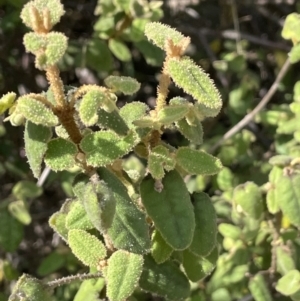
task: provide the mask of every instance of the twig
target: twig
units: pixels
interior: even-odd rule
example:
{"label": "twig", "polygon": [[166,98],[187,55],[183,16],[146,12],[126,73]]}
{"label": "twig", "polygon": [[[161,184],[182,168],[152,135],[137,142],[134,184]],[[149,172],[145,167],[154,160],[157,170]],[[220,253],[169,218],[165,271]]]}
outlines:
{"label": "twig", "polygon": [[37,185],[38,187],[42,187],[44,183],[49,175],[51,171],[52,170],[48,167],[46,167],[43,171],[39,179],[38,180]]}
{"label": "twig", "polygon": [[237,34],[236,37],[236,43],[237,53],[240,54],[242,53],[242,49],[240,43],[241,39],[240,26],[239,27],[238,13],[236,4],[235,0],[231,0],[231,7],[232,15],[234,26],[234,28]]}
{"label": "twig", "polygon": [[263,109],[270,100],[275,93],[279,85],[279,84],[288,71],[291,64],[289,59],[288,58],[282,67],[275,80],[271,87],[267,93],[256,107],[249,113],[239,122],[232,128],[212,147],[211,152],[215,152],[219,146],[220,147],[223,143],[224,141],[232,137],[233,136],[246,126],[255,116],[259,111]]}
{"label": "twig", "polygon": [[83,280],[99,278],[102,276],[102,273],[98,272],[99,273],[91,274],[79,274],[66,277],[65,277],[51,281],[47,283],[46,282],[46,286],[51,287],[55,287],[66,284],[70,283],[77,280]]}

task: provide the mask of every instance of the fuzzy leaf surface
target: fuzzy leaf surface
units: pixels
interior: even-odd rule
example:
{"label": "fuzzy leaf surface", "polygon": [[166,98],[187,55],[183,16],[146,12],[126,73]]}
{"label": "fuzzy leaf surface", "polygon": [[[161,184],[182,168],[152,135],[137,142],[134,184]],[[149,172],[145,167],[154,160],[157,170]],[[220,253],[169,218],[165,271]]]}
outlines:
{"label": "fuzzy leaf surface", "polygon": [[155,180],[150,177],[145,178],[141,183],[140,190],[142,201],[147,213],[152,219],[156,227],[169,245],[176,250],[182,250],[186,248],[191,244],[195,227],[195,219],[193,211],[193,208],[187,188],[180,174],[176,171],[169,171],[162,180],[163,189],[159,192],[155,189]]}
{"label": "fuzzy leaf surface", "polygon": [[127,124],[129,128],[134,128],[133,122],[137,120],[146,115],[146,113],[149,108],[145,103],[139,102],[133,102],[127,104],[120,109],[120,114]]}
{"label": "fuzzy leaf surface", "polygon": [[0,115],[4,113],[7,110],[12,107],[13,104],[16,98],[16,94],[14,92],[10,92],[4,95],[0,98]]}
{"label": "fuzzy leaf surface", "polygon": [[153,234],[152,233],[151,248],[151,252],[152,256],[156,262],[156,263],[160,264],[166,261],[171,255],[173,251],[172,247],[166,243],[166,242],[163,238],[158,230],[155,230]]}
{"label": "fuzzy leaf surface", "polygon": [[50,127],[54,126],[58,124],[58,119],[51,110],[52,109],[47,108],[43,103],[32,98],[25,96],[22,97],[18,99],[16,111],[21,114],[27,119],[33,123],[36,124],[40,124],[44,126],[48,126]]}
{"label": "fuzzy leaf surface", "polygon": [[42,125],[37,125],[27,120],[26,122],[24,134],[25,148],[26,155],[31,169],[33,173],[34,177],[38,178],[40,176],[43,159],[47,149],[47,144],[52,137],[52,133],[51,129]]}
{"label": "fuzzy leaf surface", "polygon": [[[52,301],[52,297],[49,290],[41,281],[29,275],[25,274],[23,274],[18,280],[14,287],[11,295],[8,300],[11,301],[21,300],[32,301],[41,301],[39,300],[48,301]],[[19,297],[22,296],[21,298]]]}
{"label": "fuzzy leaf surface", "polygon": [[238,185],[234,190],[233,199],[236,205],[241,207],[243,212],[251,217],[255,219],[259,219],[261,216],[264,208],[263,207],[263,202],[261,192],[259,188],[255,183],[251,182],[247,182],[244,184]]}
{"label": "fuzzy leaf surface", "polygon": [[108,267],[106,276],[107,284],[107,294],[108,298],[112,301],[122,301],[127,299],[133,292],[137,285],[141,275],[143,268],[143,256],[141,255],[130,253],[122,250],[118,250],[109,258],[108,263]]}
{"label": "fuzzy leaf surface", "polygon": [[213,117],[217,115],[222,107],[222,103],[220,95],[212,80],[209,77],[203,70],[203,69],[195,64],[191,59],[185,57],[180,59],[175,58],[171,58],[168,63],[168,67],[167,68],[169,73],[176,85],[180,87],[187,93],[194,97],[198,101],[195,105],[198,109],[201,115],[208,117]]}
{"label": "fuzzy leaf surface", "polygon": [[193,240],[190,246],[190,251],[199,256],[206,256],[213,250],[216,245],[217,241],[217,219],[215,210],[213,205],[208,195],[202,192],[200,193],[195,193],[192,197],[194,201],[194,205],[195,219],[196,225]]}
{"label": "fuzzy leaf surface", "polygon": [[80,144],[81,148],[86,154],[87,164],[97,167],[106,165],[112,163],[117,159],[125,155],[130,152],[139,141],[139,139],[136,133],[132,131],[125,137],[120,137],[113,132],[109,131],[101,131],[86,135],[82,140]]}
{"label": "fuzzy leaf surface", "polygon": [[167,25],[162,24],[158,22],[151,22],[145,25],[145,34],[150,41],[155,45],[164,50],[165,50],[166,43],[169,39],[172,40],[173,44],[175,45],[179,45],[186,37],[176,30],[172,28]]}
{"label": "fuzzy leaf surface", "polygon": [[285,174],[281,177],[276,184],[275,191],[277,195],[278,199],[278,204],[284,215],[289,219],[291,223],[298,227],[300,226],[300,174],[296,173]]}
{"label": "fuzzy leaf surface", "polygon": [[60,0],[36,0],[35,1],[31,1],[24,6],[22,11],[21,13],[21,17],[25,25],[33,29],[33,20],[31,11],[31,7],[34,6],[38,11],[41,16],[42,16],[42,14],[45,9],[49,11],[51,24],[53,26],[60,21],[61,16],[64,14],[64,10]]}
{"label": "fuzzy leaf surface", "polygon": [[112,224],[115,212],[116,206],[116,201],[113,193],[104,181],[98,181],[94,183],[89,182],[85,187],[84,193],[83,204],[86,211],[88,217],[96,229],[100,231],[101,233],[105,233]]}
{"label": "fuzzy leaf surface", "polygon": [[74,254],[78,259],[86,265],[91,267],[95,267],[99,264],[100,260],[104,259],[106,256],[106,249],[103,243],[99,239],[94,236],[83,230],[77,229],[71,229],[68,234],[68,243]]}
{"label": "fuzzy leaf surface", "polygon": [[216,265],[218,258],[218,249],[216,246],[211,253],[208,256],[204,257],[200,257],[195,255],[188,249],[183,251],[183,266],[186,274],[191,281],[195,282],[199,281],[207,276],[212,272]]}
{"label": "fuzzy leaf surface", "polygon": [[106,86],[116,91],[122,92],[123,94],[127,95],[131,95],[137,92],[140,88],[140,83],[135,79],[130,77],[124,76],[113,76],[111,75],[104,80]]}
{"label": "fuzzy leaf surface", "polygon": [[133,253],[142,254],[149,252],[150,246],[150,238],[148,232],[148,225],[144,214],[139,210],[137,208],[128,195],[127,190],[120,180],[113,174],[104,168],[100,168],[98,171],[100,178],[105,181],[112,191],[116,200],[116,211],[112,226],[108,230],[108,234],[116,248],[125,250]]}
{"label": "fuzzy leaf surface", "polygon": [[220,160],[203,151],[197,150],[192,149],[188,147],[182,147],[177,150],[175,158],[176,162],[186,171],[190,174],[201,175],[212,175],[218,173],[222,168],[222,164]]}
{"label": "fuzzy leaf surface", "polygon": [[185,116],[188,112],[190,108],[188,104],[180,104],[176,105],[170,105],[163,108],[158,112],[158,121],[165,125],[168,125],[179,120],[180,120],[185,117]]}
{"label": "fuzzy leaf surface", "polygon": [[72,142],[59,137],[52,140],[48,142],[47,146],[47,150],[45,156],[45,162],[52,170],[56,171],[60,171],[73,167],[75,164],[75,156],[78,150],[77,151],[77,146]]}
{"label": "fuzzy leaf surface", "polygon": [[174,263],[170,261],[168,261],[159,265],[154,261],[152,257],[148,255],[145,257],[144,268],[139,283],[140,287],[144,290],[163,297],[169,300],[183,300],[187,298],[190,294],[190,285],[188,280],[186,277]]}
{"label": "fuzzy leaf surface", "polygon": [[203,128],[201,122],[198,120],[194,121],[194,124],[192,125],[188,124],[187,120],[185,118],[176,122],[176,126],[180,133],[192,143],[198,145],[202,144],[203,142]]}
{"label": "fuzzy leaf surface", "polygon": [[109,129],[113,131],[117,134],[123,136],[127,135],[129,131],[129,127],[128,126],[122,117],[120,116],[119,112],[115,110],[110,113],[109,113],[102,109],[98,109],[98,119],[97,124],[100,128]]}
{"label": "fuzzy leaf surface", "polygon": [[175,161],[172,157],[169,150],[164,146],[162,145],[158,145],[152,149],[150,155],[149,153],[148,166],[149,171],[154,179],[161,179],[163,178],[165,174],[164,169],[168,171],[169,171],[175,168]]}

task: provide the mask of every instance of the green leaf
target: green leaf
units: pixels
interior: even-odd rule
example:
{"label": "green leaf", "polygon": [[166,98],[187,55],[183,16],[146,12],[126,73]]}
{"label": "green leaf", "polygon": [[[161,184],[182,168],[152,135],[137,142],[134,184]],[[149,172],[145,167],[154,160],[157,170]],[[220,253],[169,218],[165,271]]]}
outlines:
{"label": "green leaf", "polygon": [[16,94],[14,92],[10,92],[5,94],[0,98],[0,115],[4,113],[7,110],[11,108],[16,98]]}
{"label": "green leaf", "polygon": [[8,209],[12,216],[16,218],[19,222],[25,225],[29,225],[31,222],[31,217],[29,212],[23,200],[16,200],[18,201],[14,201],[9,204]]}
{"label": "green leaf", "polygon": [[23,41],[27,52],[32,52],[30,53],[36,54],[40,51],[43,51],[45,47],[46,49],[47,43],[47,36],[43,34],[41,34],[34,32],[29,32],[24,35]]}
{"label": "green leaf", "polygon": [[51,274],[55,272],[61,268],[65,266],[66,262],[66,256],[57,252],[54,251],[44,258],[38,267],[37,272],[39,276],[45,276]]}
{"label": "green leaf", "polygon": [[196,225],[193,240],[190,246],[190,251],[199,256],[207,256],[213,250],[217,243],[217,219],[215,210],[213,205],[208,195],[202,192],[200,193],[194,193],[192,196],[194,206],[195,218]]}
{"label": "green leaf", "polygon": [[195,220],[193,212],[193,209],[188,191],[182,178],[178,172],[174,171],[169,171],[162,180],[162,190],[159,191],[155,190],[155,180],[150,177],[145,178],[141,183],[140,190],[142,201],[147,213],[154,222],[155,226],[169,245],[176,250],[182,250],[186,248],[191,244],[195,227]]}
{"label": "green leaf", "polygon": [[190,287],[189,282],[185,276],[176,265],[172,261],[168,261],[159,265],[155,263],[151,256],[145,256],[144,268],[139,283],[140,287],[144,290],[163,297],[169,300],[183,300],[187,298],[190,294]]}
{"label": "green leaf", "polygon": [[127,135],[129,131],[129,128],[123,118],[121,117],[119,112],[115,110],[113,112],[109,113],[102,109],[98,109],[98,119],[97,124],[100,128],[109,129],[113,131],[117,134],[123,136]]}
{"label": "green leaf", "polygon": [[291,251],[286,248],[287,247],[281,246],[277,246],[276,249],[276,268],[278,272],[282,275],[284,275],[288,273],[290,271],[296,269],[295,263],[292,257]]}
{"label": "green leaf", "polygon": [[240,239],[242,234],[242,232],[240,228],[234,225],[226,223],[221,223],[220,225],[219,223],[218,229],[220,233],[223,237],[228,237],[234,240]]}
{"label": "green leaf", "polygon": [[7,252],[14,252],[18,247],[23,238],[23,225],[17,220],[13,217],[11,215],[6,209],[1,209],[0,212],[0,246]]}
{"label": "green leaf", "polygon": [[289,219],[291,223],[299,227],[300,225],[300,174],[293,172],[284,172],[283,175],[276,183],[275,191],[278,203],[279,206],[285,216]]}
{"label": "green leaf", "polygon": [[113,58],[110,50],[105,42],[101,40],[97,37],[98,38],[90,39],[87,45],[86,57],[85,58],[87,66],[93,70],[101,71],[101,72],[105,71],[109,71],[112,69],[113,65]]}
{"label": "green leaf", "polygon": [[145,59],[147,64],[151,66],[155,66],[158,67],[162,66],[164,59],[165,54],[164,53],[160,48],[158,48],[150,43],[150,42],[146,40],[142,40],[140,41],[135,43],[135,45],[140,52],[141,52]]}
{"label": "green leaf", "polygon": [[116,91],[122,92],[123,94],[127,95],[131,95],[137,92],[140,88],[140,83],[135,79],[130,77],[124,76],[113,76],[111,75],[104,80],[106,86]]}
{"label": "green leaf", "polygon": [[292,13],[287,16],[281,33],[283,38],[286,39],[290,39],[295,43],[299,41],[300,39],[298,30],[300,26],[300,15],[297,13]]}
{"label": "green leaf", "polygon": [[51,25],[53,26],[59,22],[61,17],[64,13],[64,10],[60,0],[35,0],[31,1],[24,6],[22,11],[21,13],[21,17],[24,24],[32,29],[34,29],[33,24],[34,24],[33,19],[34,21],[31,10],[33,5],[37,10],[42,18],[43,11],[46,9],[49,11]]}
{"label": "green leaf", "polygon": [[52,132],[50,128],[41,125],[37,125],[29,121],[26,121],[25,129],[24,133],[25,149],[26,155],[31,169],[33,173],[34,177],[39,178],[41,171],[41,167],[43,160],[44,154],[46,153],[48,141],[52,138]]}
{"label": "green leaf", "polygon": [[129,128],[135,128],[135,125],[132,123],[135,121],[146,115],[146,113],[149,108],[145,103],[139,102],[133,102],[127,104],[120,109],[120,114],[127,124]]}
{"label": "green leaf", "polygon": [[101,132],[96,132],[86,135],[82,140],[80,144],[81,149],[86,153],[87,164],[97,167],[98,166],[102,166],[113,163],[117,159],[125,155],[130,152],[133,148],[139,141],[139,139],[136,133],[132,131],[125,137],[121,137],[117,136],[114,132],[108,131],[99,131]]}
{"label": "green leaf", "polygon": [[96,301],[98,298],[100,293],[103,289],[105,286],[105,282],[104,278],[100,278],[98,279],[94,279],[86,280],[82,282],[79,289],[76,294],[74,298],[74,301]]}
{"label": "green leaf", "polygon": [[106,249],[103,243],[99,239],[94,236],[83,230],[73,229],[68,232],[68,243],[72,251],[77,258],[86,265],[92,267],[97,267],[101,260],[106,257]]}
{"label": "green leaf", "polygon": [[16,183],[13,188],[12,192],[15,197],[19,199],[35,198],[41,195],[42,195],[43,191],[42,188],[37,186],[36,183],[29,181],[24,180]]}
{"label": "green leaf", "polygon": [[278,213],[280,209],[279,207],[279,203],[277,191],[276,187],[277,183],[281,178],[283,174],[283,169],[277,166],[274,166],[270,172],[269,175],[270,188],[269,189],[266,196],[266,202],[268,209],[270,213],[274,214]]}
{"label": "green leaf", "polygon": [[203,151],[197,150],[192,149],[188,147],[180,147],[177,151],[175,157],[176,162],[187,172],[190,174],[203,175],[212,175],[218,173],[222,169],[222,165],[220,160]]}
{"label": "green leaf", "polygon": [[195,120],[193,125],[190,125],[185,118],[176,122],[176,126],[180,133],[192,143],[198,145],[202,144],[203,142],[203,130],[201,122],[199,120]]}
{"label": "green leaf", "polygon": [[117,39],[110,39],[109,42],[108,46],[112,53],[121,61],[125,62],[129,62],[131,59],[131,53],[129,49],[126,44],[121,41]]}
{"label": "green leaf", "polygon": [[158,145],[152,149],[149,155],[148,162],[148,167],[149,171],[154,179],[161,179],[163,178],[165,174],[164,169],[168,171],[169,171],[175,168],[176,163],[172,156],[170,152],[166,147],[162,145]]}
{"label": "green leaf", "polygon": [[89,178],[86,174],[80,173],[76,175],[73,181],[72,186],[74,194],[78,197],[81,202],[83,202],[85,189],[86,184],[89,182]]}
{"label": "green leaf", "polygon": [[12,292],[11,296],[9,297],[9,301],[23,300],[34,301],[41,301],[39,300],[48,301],[52,301],[52,298],[50,294],[50,290],[39,280],[29,275],[23,274],[19,279],[15,285]]}
{"label": "green leaf", "polygon": [[101,103],[105,104],[104,103],[107,96],[104,92],[99,90],[94,89],[89,91],[83,96],[83,97],[80,103],[79,110],[79,115],[82,122],[87,126],[91,126],[95,124],[98,120],[98,110],[100,107]]}
{"label": "green leaf", "polygon": [[164,50],[166,50],[166,44],[168,40],[172,41],[174,45],[181,45],[184,41],[187,38],[174,29],[170,27],[167,25],[162,24],[158,22],[151,22],[146,24],[145,29],[145,34],[148,39],[149,40],[155,45]]}
{"label": "green leaf", "polygon": [[68,230],[65,224],[66,224],[66,218],[67,214],[60,212],[56,212],[50,217],[49,222],[50,227],[56,232],[60,235],[60,237],[67,241],[68,234]]}
{"label": "green leaf", "polygon": [[289,58],[291,63],[298,63],[296,62],[300,61],[300,43],[296,45],[292,47],[292,48],[289,54]]}
{"label": "green leaf", "polygon": [[17,112],[21,114],[27,119],[32,122],[32,123],[50,127],[55,126],[58,124],[58,119],[51,110],[42,103],[41,102],[27,96],[24,96],[19,98],[17,104],[17,109],[16,107]]}
{"label": "green leaf", "polygon": [[177,105],[173,104],[175,105],[170,105],[166,107],[165,107],[159,111],[157,117],[159,122],[160,122],[165,125],[168,125],[172,123],[180,120],[185,117],[185,116],[188,112],[190,108],[191,107],[187,104],[179,104]]}
{"label": "green leaf", "polygon": [[191,60],[186,57],[180,59],[176,58],[171,58],[168,62],[167,69],[169,73],[176,85],[180,87],[187,93],[194,97],[198,101],[195,105],[199,112],[199,114],[205,117],[212,117],[216,116],[219,112],[222,106],[221,96],[218,91],[213,82],[205,72]]}
{"label": "green leaf", "polygon": [[67,43],[67,39],[65,35],[61,33],[57,32],[51,32],[47,34],[46,39],[47,43],[45,51],[45,60],[44,65],[41,66],[43,69],[54,65],[58,63],[65,53],[67,49],[68,44]]}
{"label": "green leaf", "polygon": [[168,260],[171,255],[173,251],[173,250],[166,242],[163,238],[158,230],[154,230],[153,235],[152,233],[151,248],[151,253],[156,263],[160,264]]}
{"label": "green leaf", "polygon": [[116,201],[113,193],[111,189],[107,185],[104,181],[96,181],[88,183],[85,187],[84,193],[83,204],[87,214],[94,227],[102,233],[106,233],[107,229],[111,227],[113,220],[115,212],[116,206]]}
{"label": "green leaf", "polygon": [[257,274],[252,278],[250,279],[249,284],[249,289],[255,301],[272,301],[273,299],[271,295],[270,291],[264,278],[262,274]]}
{"label": "green leaf", "polygon": [[75,229],[88,230],[93,228],[94,227],[89,218],[84,207],[81,202],[77,201],[75,201],[70,208],[70,210],[66,216],[65,225],[68,230]]}
{"label": "green leaf", "polygon": [[217,245],[210,254],[206,257],[199,257],[195,255],[191,252],[188,249],[183,251],[183,265],[185,272],[190,280],[194,282],[199,281],[207,276],[212,272],[216,265],[218,257],[218,250]]}
{"label": "green leaf", "polygon": [[292,270],[278,280],[276,287],[275,287],[277,291],[286,296],[289,296],[294,294],[298,291],[300,290],[300,272],[297,270]]}
{"label": "green leaf", "polygon": [[247,182],[244,184],[238,185],[234,190],[233,196],[233,200],[237,207],[237,210],[243,212],[251,217],[255,219],[260,219],[264,209],[263,206],[263,201],[260,189],[259,188],[255,183],[251,182]]}
{"label": "green leaf", "polygon": [[65,170],[71,168],[75,165],[75,158],[77,151],[78,153],[77,146],[72,142],[64,139],[59,137],[59,138],[52,139],[48,144],[48,148],[45,155],[45,162],[52,170],[56,171],[60,171]]}
{"label": "green leaf", "polygon": [[107,297],[112,301],[122,301],[127,299],[133,292],[136,287],[141,275],[143,267],[143,256],[141,255],[135,254],[120,250],[118,250],[112,254],[108,261],[108,267],[106,276],[107,284]]}
{"label": "green leaf", "polygon": [[108,234],[116,248],[126,250],[133,253],[142,254],[149,252],[150,246],[150,240],[148,226],[144,214],[139,210],[137,208],[128,195],[127,190],[120,180],[110,172],[104,168],[100,168],[98,171],[100,178],[105,181],[112,191],[116,200],[116,211],[112,226],[108,229]]}

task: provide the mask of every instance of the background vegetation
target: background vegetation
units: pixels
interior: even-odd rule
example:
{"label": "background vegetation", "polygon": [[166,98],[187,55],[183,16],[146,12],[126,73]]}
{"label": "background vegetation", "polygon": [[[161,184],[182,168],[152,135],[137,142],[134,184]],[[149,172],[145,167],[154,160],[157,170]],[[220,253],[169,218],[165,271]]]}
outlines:
{"label": "background vegetation", "polygon": [[[227,301],[232,300],[291,300],[290,296],[300,290],[300,283],[295,291],[287,292],[277,287],[279,279],[290,271],[300,270],[300,242],[298,230],[300,214],[296,211],[292,215],[286,208],[277,208],[276,197],[269,192],[274,185],[285,166],[297,169],[300,153],[300,125],[299,120],[300,84],[299,63],[290,67],[284,63],[293,44],[281,37],[284,19],[292,12],[300,12],[300,1],[203,1],[165,1],[160,9],[158,1],[149,1],[148,11],[137,8],[135,17],[127,14],[120,8],[114,11],[114,1],[67,1],[62,2],[67,12],[55,29],[63,32],[69,37],[69,48],[60,66],[64,83],[71,86],[86,84],[101,84],[108,74],[134,76],[142,85],[141,90],[133,97],[122,97],[118,103],[120,107],[134,99],[144,102],[153,108],[157,79],[164,54],[147,42],[142,33],[143,23],[134,19],[159,20],[192,37],[192,44],[187,53],[211,75],[222,94],[224,104],[221,112],[216,118],[204,120],[204,143],[201,148],[213,153],[222,160],[224,168],[217,176],[205,176],[189,177],[185,179],[190,192],[205,191],[212,197],[218,217],[219,231],[219,259],[215,271],[208,277],[192,285],[191,300]],[[72,197],[71,184],[75,174],[71,172],[49,173],[36,185],[24,153],[23,129],[0,121],[0,300],[6,300],[16,279],[24,272],[41,278],[46,276],[49,280],[87,270],[48,226],[48,218],[60,208],[66,196]],[[47,83],[43,73],[35,68],[33,56],[25,52],[22,42],[23,36],[27,30],[19,18],[21,8],[26,1],[18,0],[10,1],[0,0],[0,95],[16,90],[20,95],[33,91],[38,93],[47,89]],[[55,292],[56,300],[73,300],[80,283],[75,283],[57,288]],[[189,145],[188,141],[176,132],[169,131],[162,138],[173,146]],[[240,189],[251,197],[255,195],[261,207],[251,210],[244,208],[239,193]],[[2,210],[8,204],[13,218],[9,220],[5,219]],[[150,295],[140,293],[134,297],[140,300],[149,300],[155,298]],[[272,98],[265,98],[274,82],[276,91]],[[267,104],[254,114],[249,113],[259,104]],[[249,116],[241,128],[235,127],[245,116]],[[170,95],[184,93],[173,86]],[[300,203],[300,192],[298,187],[295,207]],[[280,83],[275,82],[281,71],[284,76]],[[263,299],[256,292],[266,290]],[[235,128],[234,135],[227,134],[231,128]],[[263,289],[257,289],[257,283],[263,284]],[[295,186],[300,182],[299,177],[295,181]],[[295,294],[293,300],[300,300]],[[276,155],[284,155],[270,159]]]}

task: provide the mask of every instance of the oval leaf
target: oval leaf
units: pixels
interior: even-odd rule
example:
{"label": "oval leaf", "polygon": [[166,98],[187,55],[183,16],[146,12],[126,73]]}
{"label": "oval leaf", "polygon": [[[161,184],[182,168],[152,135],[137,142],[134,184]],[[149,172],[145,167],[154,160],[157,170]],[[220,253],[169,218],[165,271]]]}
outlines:
{"label": "oval leaf", "polygon": [[22,97],[18,99],[17,106],[16,110],[21,114],[27,119],[33,123],[51,127],[57,125],[58,123],[58,119],[51,110],[42,103],[41,102],[29,97],[25,96]]}
{"label": "oval leaf", "polygon": [[190,296],[190,287],[189,282],[185,276],[176,265],[172,261],[168,261],[159,265],[155,263],[151,256],[147,255],[145,259],[143,271],[139,283],[140,287],[144,290],[160,296],[164,297],[169,300],[183,300]]}
{"label": "oval leaf", "polygon": [[103,243],[99,239],[85,231],[77,229],[73,229],[68,232],[68,243],[73,252],[76,257],[86,265],[92,267],[97,267],[101,260],[106,257],[106,249]]}
{"label": "oval leaf", "polygon": [[122,92],[123,94],[127,95],[131,95],[137,92],[140,88],[140,83],[135,79],[130,77],[124,76],[108,76],[104,81],[107,87],[108,87],[116,91]]}
{"label": "oval leaf", "polygon": [[201,192],[192,195],[193,202],[194,206],[195,218],[196,225],[193,240],[190,246],[190,250],[195,254],[199,256],[206,256],[213,250],[216,245],[217,241],[217,224],[216,213],[213,205],[208,195]]}
{"label": "oval leaf", "polygon": [[177,171],[171,171],[163,178],[162,183],[163,189],[159,192],[155,190],[155,180],[150,177],[145,178],[141,183],[140,190],[142,201],[147,213],[150,217],[166,242],[176,250],[182,250],[186,248],[191,244],[195,227],[195,220],[192,205],[188,191],[182,178]]}
{"label": "oval leaf", "polygon": [[97,167],[102,166],[113,163],[117,159],[125,155],[130,152],[139,141],[139,139],[136,133],[132,131],[125,137],[121,137],[117,136],[114,132],[108,131],[100,131],[102,132],[97,132],[86,135],[82,140],[80,144],[81,149],[86,153],[87,164]]}
{"label": "oval leaf", "polygon": [[43,160],[44,155],[47,149],[47,144],[52,136],[52,132],[50,128],[41,125],[37,125],[27,120],[26,122],[24,134],[25,148],[25,152],[31,169],[33,173],[34,177],[39,178],[41,171],[41,167]]}
{"label": "oval leaf", "polygon": [[133,253],[142,254],[149,252],[150,246],[150,240],[148,226],[145,216],[142,212],[138,210],[128,195],[127,190],[120,180],[110,172],[104,168],[100,168],[98,171],[100,178],[105,181],[112,191],[116,200],[116,211],[112,226],[108,230],[108,234],[112,241],[114,246],[119,249],[123,249]]}
{"label": "oval leaf", "polygon": [[160,264],[166,261],[171,255],[173,251],[173,250],[166,242],[161,235],[158,230],[155,230],[153,233],[151,242],[152,244],[151,248],[151,252],[152,256],[156,262],[156,263]]}
{"label": "oval leaf", "polygon": [[141,275],[143,268],[143,256],[141,255],[131,253],[124,251],[120,250],[113,253],[113,255],[109,258],[108,263],[108,267],[106,276],[107,284],[107,295],[110,301],[122,301],[127,299],[133,292],[137,285]]}
{"label": "oval leaf", "polygon": [[73,142],[66,140],[62,138],[58,138],[51,140],[48,144],[48,148],[45,155],[45,162],[52,170],[56,171],[60,171],[65,170],[71,168],[75,165],[75,158],[77,151],[77,147]]}
{"label": "oval leaf", "polygon": [[198,109],[200,114],[206,117],[213,117],[217,115],[222,107],[222,103],[220,94],[213,82],[205,72],[191,60],[186,57],[179,59],[175,58],[171,58],[168,62],[167,69],[175,84],[182,88],[184,91],[194,97],[198,101],[195,105]]}
{"label": "oval leaf", "polygon": [[190,174],[201,175],[212,175],[218,173],[222,169],[222,165],[220,160],[203,151],[197,150],[192,149],[188,147],[182,147],[177,150],[175,157],[176,162],[186,171]]}

